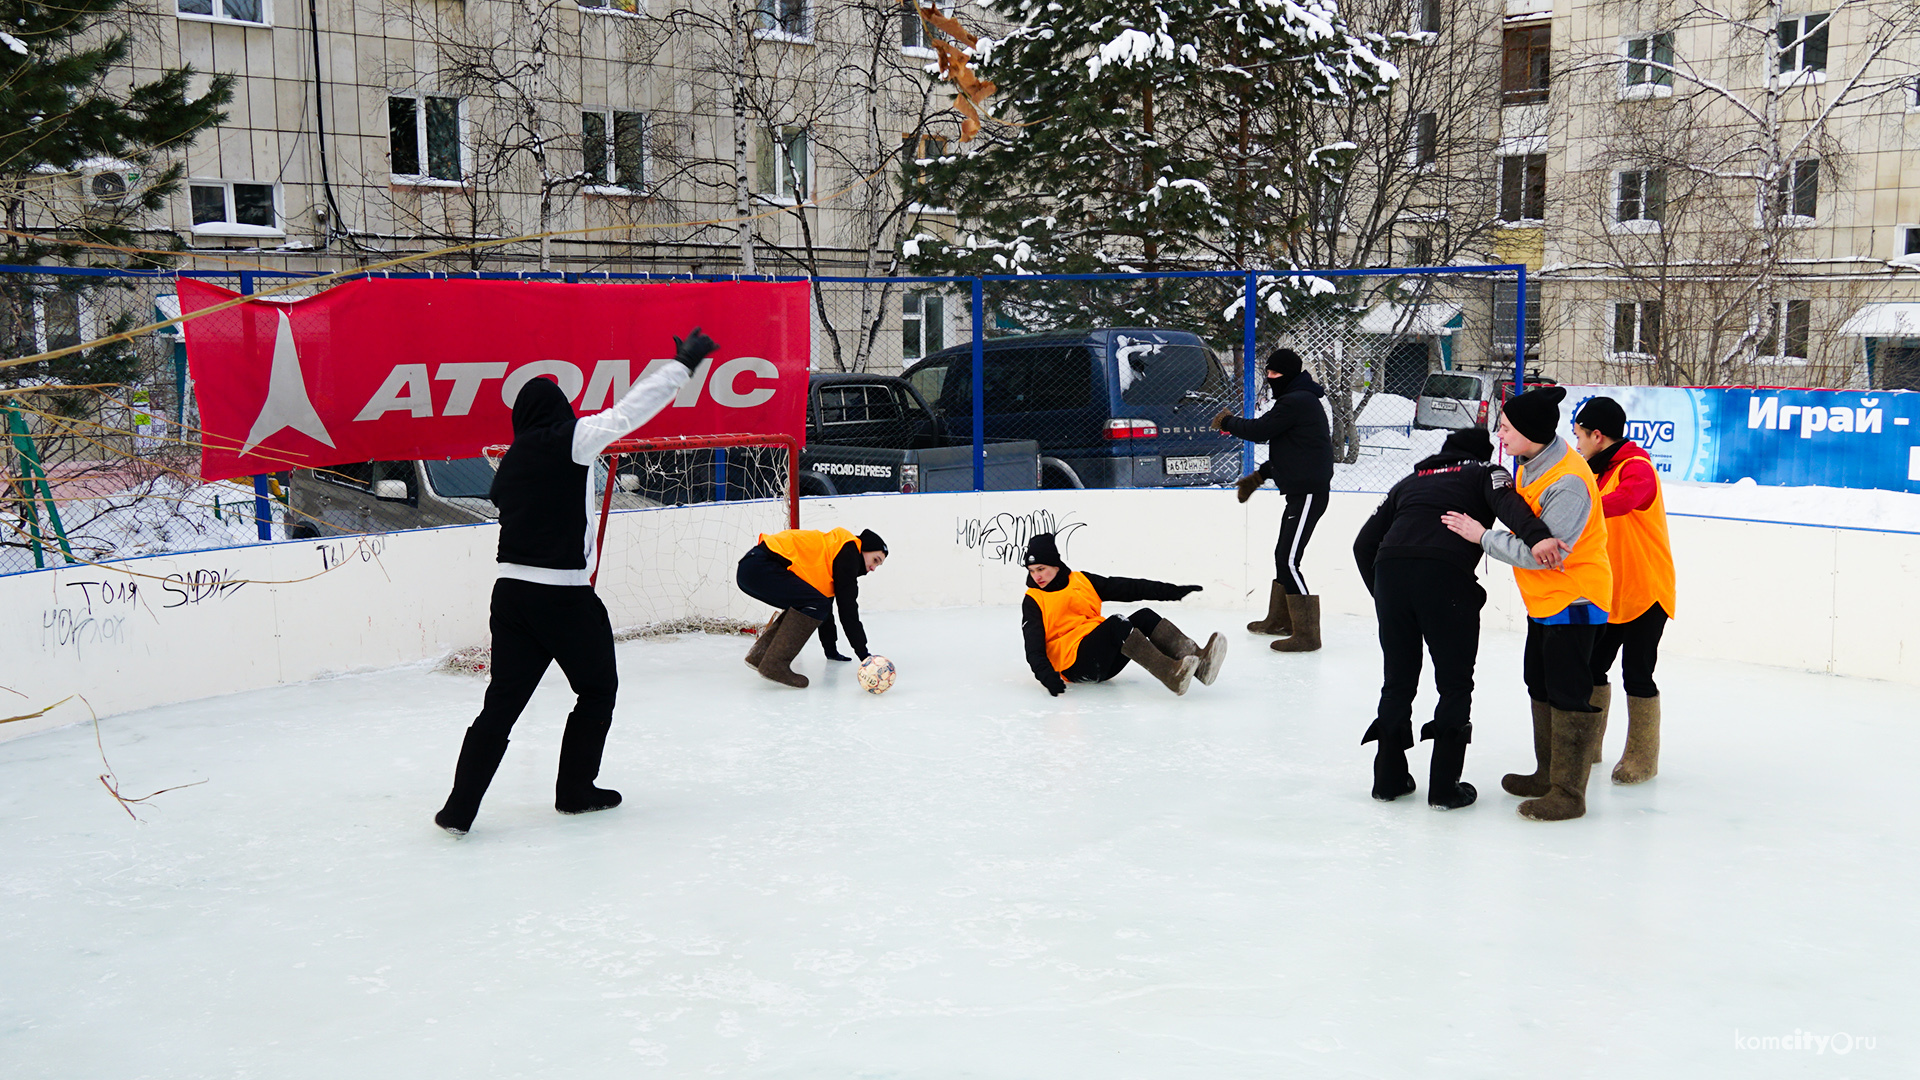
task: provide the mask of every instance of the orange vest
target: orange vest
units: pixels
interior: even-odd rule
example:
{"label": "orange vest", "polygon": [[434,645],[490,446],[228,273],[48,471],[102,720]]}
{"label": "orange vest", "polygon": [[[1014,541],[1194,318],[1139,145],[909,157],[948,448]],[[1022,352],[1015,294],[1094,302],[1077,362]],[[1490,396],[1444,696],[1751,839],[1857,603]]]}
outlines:
{"label": "orange vest", "polygon": [[798,529],[759,535],[759,542],[791,563],[790,571],[827,597],[834,597],[832,562],[847,542],[857,542],[857,537],[843,527],[827,531]]}
{"label": "orange vest", "polygon": [[1631,622],[1659,602],[1669,619],[1675,615],[1676,578],[1664,505],[1664,492],[1651,461],[1643,457],[1626,458],[1608,473],[1599,490],[1603,496],[1617,489],[1627,468],[1640,468],[1652,474],[1655,486],[1654,500],[1648,507],[1611,518],[1607,524],[1607,546],[1614,577],[1613,605],[1608,608],[1610,623]]}
{"label": "orange vest", "polygon": [[1046,638],[1046,651],[1049,663],[1058,672],[1064,673],[1076,661],[1079,643],[1103,621],[1101,598],[1087,577],[1079,572],[1071,572],[1064,588],[1051,591],[1030,587],[1026,593],[1040,608]]}
{"label": "orange vest", "polygon": [[1576,476],[1585,484],[1590,502],[1589,518],[1560,570],[1514,568],[1515,578],[1530,618],[1544,618],[1557,614],[1581,598],[1601,607],[1613,600],[1613,582],[1607,548],[1608,529],[1595,479],[1585,460],[1568,446],[1558,462],[1537,476],[1529,475],[1529,465],[1521,464],[1516,488],[1536,515],[1541,512],[1543,492],[1563,477]]}

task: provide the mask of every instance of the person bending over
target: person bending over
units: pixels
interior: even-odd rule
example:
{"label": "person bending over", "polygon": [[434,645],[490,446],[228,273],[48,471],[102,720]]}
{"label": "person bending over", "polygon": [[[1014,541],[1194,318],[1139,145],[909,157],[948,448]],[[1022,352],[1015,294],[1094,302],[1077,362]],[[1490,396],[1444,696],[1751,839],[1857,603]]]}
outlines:
{"label": "person bending over", "polygon": [[759,542],[739,561],[736,580],[743,593],[778,609],[747,654],[745,661],[767,679],[804,689],[810,681],[789,666],[809,637],[820,629],[822,646],[831,660],[840,658],[831,628],[835,605],[852,651],[864,661],[870,654],[858,609],[859,578],[878,569],[888,557],[888,547],[879,535],[868,529],[856,536],[842,527],[826,531],[798,529],[760,535]]}
{"label": "person bending over", "polygon": [[1532,703],[1536,766],[1532,775],[1508,774],[1501,782],[1506,792],[1528,798],[1518,809],[1523,816],[1546,822],[1584,816],[1585,790],[1599,730],[1600,710],[1593,702],[1592,653],[1598,629],[1606,624],[1614,586],[1607,550],[1607,527],[1594,478],[1585,461],[1556,433],[1564,387],[1546,386],[1521,394],[1505,404],[1498,428],[1503,449],[1521,460],[1516,487],[1529,506],[1564,546],[1564,562],[1557,570],[1538,560],[1524,541],[1510,532],[1488,530],[1482,523],[1454,510],[1444,516],[1449,529],[1511,566],[1528,615],[1523,674]]}
{"label": "person bending over", "polygon": [[1068,682],[1103,682],[1115,677],[1132,659],[1178,696],[1187,692],[1192,678],[1211,685],[1224,659],[1226,640],[1216,632],[1203,650],[1166,619],[1146,607],[1126,617],[1101,618],[1103,602],[1177,601],[1203,587],[1075,572],[1064,565],[1052,532],[1033,536],[1024,552],[1029,584],[1022,602],[1022,627],[1026,656],[1035,678],[1055,697],[1063,693]]}
{"label": "person bending over", "polygon": [[619,806],[619,792],[595,786],[615,703],[618,683],[610,618],[592,586],[597,559],[596,526],[600,508],[592,486],[596,458],[609,444],[643,426],[665,408],[715,343],[696,327],[685,342],[675,338],[677,363],[664,365],[632,387],[611,409],[577,418],[565,393],[549,378],[528,381],[512,403],[513,439],[493,478],[489,496],[499,509],[498,573],[490,601],[491,675],[480,714],[467,729],[456,767],[454,787],[434,821],[453,835],[466,834],[508,746],[510,732],[551,662],[558,662],[577,698],[562,735],[554,804],[561,813],[578,814]]}
{"label": "person bending over", "polygon": [[1376,741],[1372,797],[1387,802],[1416,789],[1405,755],[1414,744],[1411,712],[1421,676],[1423,642],[1432,657],[1439,700],[1433,720],[1421,728],[1420,739],[1433,739],[1428,796],[1430,806],[1451,810],[1472,804],[1478,796],[1473,785],[1459,780],[1472,731],[1471,708],[1482,609],[1487,596],[1474,575],[1482,551],[1443,525],[1442,514],[1456,510],[1487,526],[1498,517],[1549,566],[1559,564],[1559,544],[1514,489],[1512,473],[1490,461],[1493,441],[1484,430],[1472,429],[1450,433],[1439,452],[1418,462],[1412,475],[1397,482],[1359,532],[1352,548],[1361,575],[1374,599],[1383,664],[1383,680],[1376,717],[1361,742]]}
{"label": "person bending over", "polygon": [[1312,595],[1299,566],[1316,525],[1327,508],[1333,469],[1333,453],[1327,414],[1321,403],[1325,393],[1292,349],[1276,348],[1266,360],[1266,374],[1272,397],[1272,407],[1257,417],[1241,418],[1224,409],[1213,419],[1214,428],[1247,441],[1267,441],[1270,455],[1260,468],[1239,481],[1238,500],[1244,504],[1266,479],[1272,479],[1286,499],[1275,554],[1276,575],[1271,587],[1267,618],[1246,624],[1250,632],[1283,636],[1269,647],[1279,652],[1307,652],[1321,648],[1319,596]]}
{"label": "person bending over", "polygon": [[[1653,676],[1665,624],[1675,612],[1676,580],[1661,482],[1648,452],[1625,437],[1626,415],[1619,403],[1608,397],[1593,397],[1580,409],[1575,422],[1576,447],[1594,472],[1607,523],[1608,551],[1615,585],[1607,624],[1598,631],[1592,667],[1596,700],[1602,710],[1599,739],[1604,739],[1611,696],[1608,673],[1619,656],[1628,709],[1628,733],[1623,755],[1611,774],[1614,784],[1639,784],[1657,775],[1661,717],[1659,692]],[[1601,758],[1597,740],[1594,757]]]}

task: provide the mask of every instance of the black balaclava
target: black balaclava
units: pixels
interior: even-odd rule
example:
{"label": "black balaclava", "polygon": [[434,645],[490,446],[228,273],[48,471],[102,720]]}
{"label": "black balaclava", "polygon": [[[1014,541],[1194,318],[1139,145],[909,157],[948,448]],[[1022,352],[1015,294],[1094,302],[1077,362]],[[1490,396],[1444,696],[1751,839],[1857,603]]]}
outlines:
{"label": "black balaclava", "polygon": [[539,377],[528,382],[516,396],[512,408],[512,426],[516,437],[536,429],[575,422],[576,416],[569,401],[555,381],[545,377]]}

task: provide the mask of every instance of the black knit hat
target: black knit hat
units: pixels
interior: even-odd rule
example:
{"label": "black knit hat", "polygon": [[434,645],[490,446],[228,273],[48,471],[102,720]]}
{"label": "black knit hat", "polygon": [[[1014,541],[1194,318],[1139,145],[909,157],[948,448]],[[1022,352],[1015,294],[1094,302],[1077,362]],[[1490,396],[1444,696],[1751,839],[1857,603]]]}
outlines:
{"label": "black knit hat", "polygon": [[1564,388],[1556,385],[1536,387],[1511,399],[1503,406],[1503,414],[1514,428],[1529,441],[1543,444],[1550,443],[1556,439],[1560,415],[1559,406],[1566,393]]}
{"label": "black knit hat", "polygon": [[1062,566],[1063,562],[1057,546],[1055,534],[1049,532],[1034,535],[1028,542],[1023,559],[1023,565],[1028,566],[1039,564],[1054,566]]}
{"label": "black knit hat", "polygon": [[1626,415],[1622,406],[1610,397],[1598,396],[1589,400],[1581,407],[1576,416],[1576,423],[1589,430],[1598,432],[1615,441],[1625,438]]}
{"label": "black knit hat", "polygon": [[1442,448],[1443,452],[1466,455],[1483,462],[1491,459],[1493,450],[1492,439],[1483,428],[1469,428],[1452,432],[1446,437]]}
{"label": "black knit hat", "polygon": [[1302,361],[1298,354],[1289,348],[1279,347],[1271,351],[1266,362],[1266,369],[1270,376],[1289,377],[1300,373],[1303,366]]}
{"label": "black knit hat", "polygon": [[889,554],[889,550],[885,542],[878,534],[871,530],[863,530],[859,535],[860,550],[864,553],[877,552],[884,554]]}

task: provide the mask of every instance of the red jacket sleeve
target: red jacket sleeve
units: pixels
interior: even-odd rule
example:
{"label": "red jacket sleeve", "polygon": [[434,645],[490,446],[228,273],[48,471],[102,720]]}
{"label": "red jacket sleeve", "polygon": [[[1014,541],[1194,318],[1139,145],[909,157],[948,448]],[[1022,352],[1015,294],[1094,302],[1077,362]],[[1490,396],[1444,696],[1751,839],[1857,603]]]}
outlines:
{"label": "red jacket sleeve", "polygon": [[1645,509],[1651,505],[1657,492],[1657,481],[1652,463],[1645,458],[1629,458],[1619,466],[1620,478],[1615,490],[1602,496],[1603,514],[1607,517],[1617,517],[1633,511]]}

